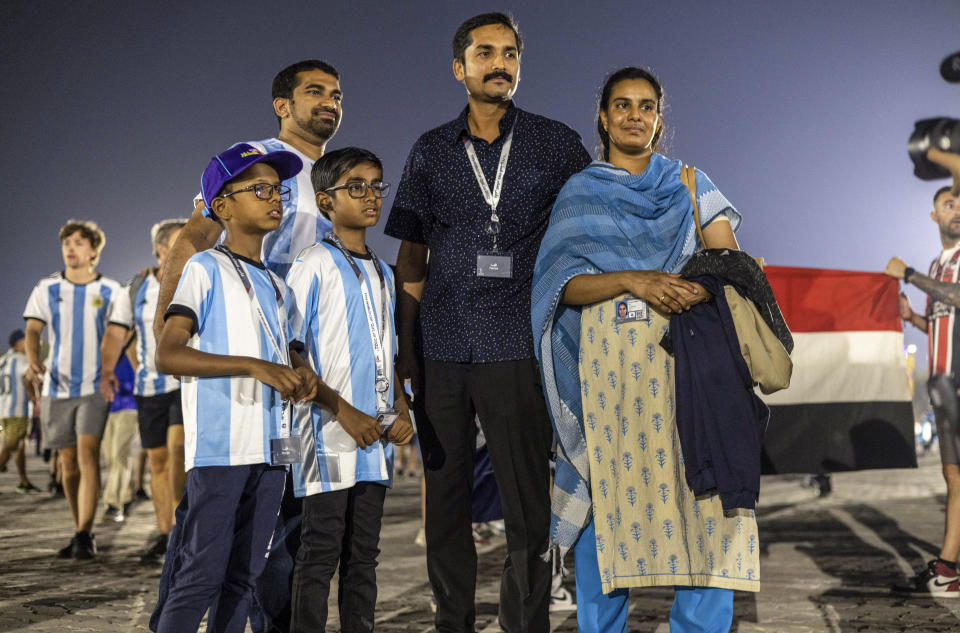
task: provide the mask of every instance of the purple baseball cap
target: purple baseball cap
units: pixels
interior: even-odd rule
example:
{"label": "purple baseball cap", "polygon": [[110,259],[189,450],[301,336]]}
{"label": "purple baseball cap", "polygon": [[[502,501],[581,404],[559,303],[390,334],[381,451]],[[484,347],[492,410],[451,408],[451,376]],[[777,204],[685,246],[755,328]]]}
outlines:
{"label": "purple baseball cap", "polygon": [[239,143],[213,157],[201,176],[201,192],[206,208],[203,215],[211,216],[211,203],[226,183],[237,177],[252,165],[262,162],[274,168],[282,181],[295,176],[300,172],[303,166],[302,160],[292,152],[279,150],[265,153],[247,143]]}

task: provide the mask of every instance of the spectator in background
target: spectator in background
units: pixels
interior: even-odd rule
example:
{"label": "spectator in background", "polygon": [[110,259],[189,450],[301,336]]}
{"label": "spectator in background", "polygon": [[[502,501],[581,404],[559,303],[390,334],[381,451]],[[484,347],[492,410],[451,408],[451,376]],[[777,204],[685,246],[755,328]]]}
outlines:
{"label": "spectator in background", "polygon": [[24,333],[19,329],[10,334],[9,341],[10,349],[0,357],[0,427],[3,431],[4,443],[0,453],[0,472],[6,470],[8,460],[13,455],[19,478],[19,483],[15,491],[22,494],[40,492],[29,480],[26,473],[25,454],[26,439],[29,434],[31,423],[29,412],[30,400],[23,380],[28,366],[28,361],[24,351]]}
{"label": "spectator in background", "polygon": [[[75,534],[67,546],[58,551],[59,558],[91,559],[96,555],[96,545],[91,531],[100,490],[100,442],[110,407],[99,394],[101,340],[121,286],[114,280],[98,274],[95,269],[105,243],[105,236],[95,223],[71,220],[60,230],[59,239],[65,269],[40,280],[31,293],[24,311],[26,322],[26,354],[30,362],[25,379],[35,386],[42,381],[41,420],[44,447],[57,450],[65,493],[74,520]],[[40,359],[40,336],[46,328],[51,351],[49,372]]]}

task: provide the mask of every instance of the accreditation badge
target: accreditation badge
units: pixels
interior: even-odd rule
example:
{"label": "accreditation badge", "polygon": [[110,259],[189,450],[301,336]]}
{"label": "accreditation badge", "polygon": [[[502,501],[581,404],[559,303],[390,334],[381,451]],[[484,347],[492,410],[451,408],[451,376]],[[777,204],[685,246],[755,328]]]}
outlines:
{"label": "accreditation badge", "polygon": [[506,253],[498,251],[478,251],[477,256],[477,264],[476,269],[478,277],[504,278],[508,279],[512,278],[513,266],[513,254],[508,252]]}
{"label": "accreditation badge", "polygon": [[615,306],[616,310],[614,321],[616,323],[626,323],[638,321],[647,321],[649,317],[649,309],[646,301],[636,298],[630,297],[625,299],[617,301]]}
{"label": "accreditation badge", "polygon": [[399,411],[394,408],[383,408],[378,411],[376,419],[380,426],[382,434],[386,434],[388,432],[399,416]]}
{"label": "accreditation badge", "polygon": [[290,465],[301,462],[301,450],[300,437],[295,435],[283,438],[275,438],[270,440],[271,452],[271,465]]}

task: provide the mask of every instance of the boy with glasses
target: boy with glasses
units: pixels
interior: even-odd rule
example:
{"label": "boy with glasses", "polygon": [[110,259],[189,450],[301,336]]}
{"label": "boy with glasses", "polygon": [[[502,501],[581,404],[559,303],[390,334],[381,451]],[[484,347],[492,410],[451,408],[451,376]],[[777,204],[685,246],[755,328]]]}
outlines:
{"label": "boy with glasses", "polygon": [[169,575],[155,613],[157,632],[197,631],[205,612],[210,608],[208,631],[243,633],[254,583],[264,566],[282,497],[287,465],[298,460],[299,441],[291,432],[290,403],[314,397],[317,378],[304,367],[291,369],[287,317],[288,293],[283,280],[265,268],[260,258],[264,236],[278,227],[282,217],[282,199],[290,190],[279,182],[299,172],[303,164],[294,154],[282,151],[266,153],[242,143],[213,158],[201,177],[202,194],[210,217],[226,226],[226,239],[218,247],[195,254],[187,263],[169,308],[157,347],[156,366],[161,373],[181,376],[187,483],[177,514],[177,536],[168,553]]}
{"label": "boy with glasses", "polygon": [[302,463],[293,468],[296,495],[303,498],[301,541],[294,571],[291,625],[292,632],[325,631],[330,581],[339,564],[339,596],[340,624],[343,631],[373,631],[377,589],[375,572],[386,487],[391,485],[394,448],[382,440],[403,446],[412,438],[412,428],[402,386],[396,388],[393,380],[395,291],[392,270],[366,246],[365,231],[379,221],[382,199],[390,186],[382,181],[382,164],[378,157],[366,150],[350,147],[326,154],[313,165],[311,177],[319,209],[332,222],[332,232],[322,241],[300,252],[286,279],[294,299],[290,318],[296,347],[302,346],[311,368],[338,394],[333,402],[317,401],[300,424]]}
{"label": "boy with glasses", "polygon": [[[25,379],[35,387],[42,381],[40,418],[44,448],[57,451],[65,493],[75,524],[75,534],[68,545],[57,552],[60,558],[92,559],[96,554],[96,545],[91,531],[100,490],[100,444],[110,406],[98,394],[100,375],[100,343],[120,287],[117,281],[102,276],[95,271],[106,237],[95,223],[71,220],[60,230],[60,242],[65,269],[41,280],[31,293],[23,314],[26,321],[26,354],[30,362]],[[41,363],[40,336],[46,327],[50,346],[49,370]]]}

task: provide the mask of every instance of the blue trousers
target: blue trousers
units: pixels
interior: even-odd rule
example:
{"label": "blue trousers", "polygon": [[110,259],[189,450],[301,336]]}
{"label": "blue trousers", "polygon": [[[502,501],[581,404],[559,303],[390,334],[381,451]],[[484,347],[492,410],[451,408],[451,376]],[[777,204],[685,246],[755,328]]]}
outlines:
{"label": "blue trousers", "polygon": [[[596,537],[594,524],[592,520],[574,547],[578,629],[579,633],[626,633],[629,590],[618,589],[606,594],[602,593],[598,561],[596,553]],[[670,615],[670,633],[728,633],[732,623],[733,607],[733,591],[728,589],[700,587],[676,586],[674,603]]]}
{"label": "blue trousers", "polygon": [[285,482],[285,468],[257,464],[240,466],[214,466],[193,468],[188,473],[183,498],[177,509],[176,537],[171,538],[171,548],[167,553],[160,589],[160,599],[150,623],[158,633],[180,633],[197,631],[204,615],[209,608],[208,631],[219,633],[243,633],[255,580],[262,571],[276,523]]}

